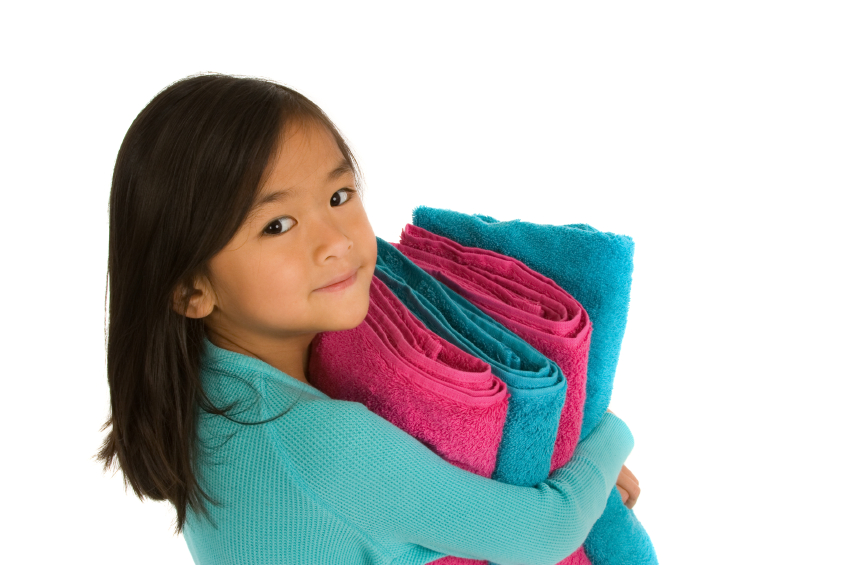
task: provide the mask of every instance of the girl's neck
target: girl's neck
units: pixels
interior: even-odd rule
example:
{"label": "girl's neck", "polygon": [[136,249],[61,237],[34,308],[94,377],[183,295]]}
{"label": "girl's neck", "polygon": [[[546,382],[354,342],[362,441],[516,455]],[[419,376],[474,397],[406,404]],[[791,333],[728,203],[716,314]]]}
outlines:
{"label": "girl's neck", "polygon": [[266,341],[262,340],[254,340],[249,344],[243,339],[207,327],[207,338],[217,347],[259,359],[286,374],[309,385],[308,370],[311,347],[310,346],[316,334],[305,334],[291,337],[284,340],[275,339]]}

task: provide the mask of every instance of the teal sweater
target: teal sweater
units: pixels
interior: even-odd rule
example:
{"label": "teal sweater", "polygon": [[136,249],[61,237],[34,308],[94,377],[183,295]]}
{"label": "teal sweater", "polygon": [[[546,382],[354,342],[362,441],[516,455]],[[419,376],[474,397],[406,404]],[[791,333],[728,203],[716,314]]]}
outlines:
{"label": "teal sweater", "polygon": [[[228,564],[346,565],[365,564],[419,565],[450,555],[501,564],[548,565],[557,563],[579,547],[602,512],[620,470],[634,443],[627,425],[607,412],[595,430],[580,442],[570,462],[534,487],[520,487],[491,480],[451,465],[413,437],[367,409],[362,403],[337,400],[257,359],[222,349],[206,340],[202,369],[203,386],[217,406],[238,402],[227,418],[200,412],[195,470],[204,489],[219,505],[207,504],[213,523],[189,510],[183,534],[195,563],[206,565]],[[241,423],[269,420],[266,424],[248,425]]]}

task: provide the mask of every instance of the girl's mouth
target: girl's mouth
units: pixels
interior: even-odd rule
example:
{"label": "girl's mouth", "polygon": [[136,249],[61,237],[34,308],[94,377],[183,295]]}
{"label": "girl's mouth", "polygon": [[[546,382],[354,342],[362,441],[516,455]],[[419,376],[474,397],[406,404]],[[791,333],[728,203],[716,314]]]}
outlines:
{"label": "girl's mouth", "polygon": [[342,290],[351,286],[356,282],[358,269],[357,269],[347,278],[341,281],[316,289],[316,291],[337,291]]}

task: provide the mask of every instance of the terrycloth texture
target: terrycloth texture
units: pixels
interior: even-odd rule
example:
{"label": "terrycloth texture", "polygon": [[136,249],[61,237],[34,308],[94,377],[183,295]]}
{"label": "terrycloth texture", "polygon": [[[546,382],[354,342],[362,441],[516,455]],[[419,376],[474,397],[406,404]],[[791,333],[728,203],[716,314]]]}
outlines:
{"label": "terrycloth texture", "polygon": [[[489,478],[494,470],[508,408],[508,394],[504,382],[492,375],[489,365],[429,331],[378,278],[373,277],[370,288],[370,305],[365,321],[352,330],[320,333],[313,341],[309,367],[310,383],[331,398],[362,403],[370,410],[416,438],[448,462],[467,471]],[[487,561],[475,561],[451,556],[437,560],[440,565],[486,565]]]}
{"label": "terrycloth texture", "polygon": [[[590,348],[587,378],[587,392],[582,429],[582,438],[590,433],[609,405],[615,371],[626,323],[633,264],[633,242],[630,237],[602,232],[584,224],[559,226],[535,224],[518,220],[499,222],[494,218],[420,206],[413,211],[413,225],[454,241],[460,245],[494,251],[514,258],[551,279],[574,296],[588,312],[594,327]],[[590,533],[584,546],[594,565],[655,565],[657,558],[649,537],[633,512],[624,505],[616,491],[610,495],[603,519],[599,520]]]}
{"label": "terrycloth texture", "polygon": [[189,510],[183,536],[197,565],[289,565],[293,564],[422,565],[449,555],[513,565],[548,565],[576,548],[603,510],[606,494],[612,492],[618,473],[634,442],[625,423],[608,413],[596,431],[580,442],[569,464],[533,488],[508,485],[470,473],[448,463],[416,439],[358,403],[331,399],[319,390],[257,359],[216,347],[207,341],[201,363],[201,384],[217,406],[238,403],[229,418],[200,411],[198,421],[198,450],[193,462],[201,486],[219,505],[208,505],[212,523]]}
{"label": "terrycloth texture", "polygon": [[[378,258],[375,275],[387,283],[411,311],[420,317],[432,331],[453,341],[466,350],[490,363],[494,372],[504,380],[510,393],[510,407],[493,479],[510,484],[531,486],[549,474],[554,447],[560,430],[560,417],[564,409],[567,384],[558,365],[551,362],[532,347],[449,288],[441,284],[413,263],[390,244],[378,238]],[[564,561],[562,565],[588,565],[589,561],[581,547]],[[527,366],[533,369],[530,373],[520,370]]]}
{"label": "terrycloth texture", "polygon": [[584,549],[593,565],[658,565],[658,559],[651,540],[631,509],[626,508],[617,489],[613,488],[609,496],[606,507],[602,515],[593,527],[584,544]]}
{"label": "terrycloth texture", "polygon": [[615,372],[626,324],[633,267],[633,242],[631,237],[602,232],[583,224],[557,226],[530,223],[517,220],[502,222],[484,215],[469,215],[454,211],[420,206],[413,210],[413,224],[465,246],[490,250],[515,258],[534,270],[551,279],[568,292],[585,308],[594,327],[588,360],[587,393],[582,430],[582,438],[595,426],[609,405]]}
{"label": "terrycloth texture", "polygon": [[463,298],[437,281],[384,240],[377,238],[378,255],[375,276],[387,285],[408,309],[420,319],[428,329],[469,353],[489,363],[493,373],[506,384],[510,396],[507,416],[492,478],[512,485],[529,486],[537,484],[549,475],[551,458],[567,390],[566,381],[559,366]]}
{"label": "terrycloth texture", "polygon": [[503,381],[493,376],[487,363],[465,352],[428,330],[376,276],[371,282],[369,311],[363,323],[351,330],[320,333],[313,340],[309,368],[309,383],[334,399],[363,403],[370,410],[413,436],[451,464],[488,478],[492,475],[507,413],[509,395]]}
{"label": "terrycloth texture", "polygon": [[[421,228],[408,224],[403,230],[399,244],[393,246],[436,279],[462,296],[558,364],[567,380],[567,398],[559,418],[559,427],[553,450],[550,471],[564,466],[571,456],[579,439],[585,398],[587,361],[592,327],[586,312],[576,300],[550,279],[539,274],[515,259],[491,251],[465,247]],[[563,561],[561,565],[586,565],[590,562],[582,547]]]}
{"label": "terrycloth texture", "polygon": [[579,440],[586,390],[587,358],[590,344],[591,324],[585,310],[576,300],[553,281],[528,268],[518,260],[491,251],[467,247],[421,228],[408,224],[403,230],[399,244],[394,246],[417,265],[523,339],[559,366],[567,380],[567,397],[561,416],[550,467],[552,471],[566,464]]}

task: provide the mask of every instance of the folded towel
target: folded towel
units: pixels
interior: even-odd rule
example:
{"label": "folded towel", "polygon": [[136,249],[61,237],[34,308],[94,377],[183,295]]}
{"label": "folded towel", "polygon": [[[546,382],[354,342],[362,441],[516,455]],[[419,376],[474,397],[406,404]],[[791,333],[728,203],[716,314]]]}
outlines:
{"label": "folded towel", "polygon": [[567,397],[560,419],[558,435],[554,447],[550,468],[552,472],[567,463],[579,439],[586,393],[587,358],[590,344],[591,326],[587,313],[575,299],[550,279],[529,268],[518,260],[492,251],[467,247],[419,227],[408,224],[403,230],[399,244],[394,246],[417,265],[523,339],[559,366],[567,379]]}
{"label": "folded towel", "polygon": [[550,463],[567,390],[567,384],[561,369],[552,361],[461,296],[437,281],[384,240],[377,238],[378,254],[375,277],[384,282],[401,301],[429,330],[489,364],[493,373],[506,384],[509,395],[509,407],[492,479],[519,486],[534,486],[547,479],[550,473]]}
{"label": "folded towel", "polygon": [[[560,417],[563,412],[568,385],[559,366],[459,294],[420,268],[392,245],[378,238],[378,259],[374,275],[386,283],[408,308],[424,322],[428,328],[491,364],[493,373],[500,377],[508,387],[510,403],[495,471],[491,478],[513,485],[533,486],[546,479],[550,472],[555,443],[560,435]],[[559,565],[591,565],[584,548],[580,548]],[[569,328],[560,329],[568,334]]]}
{"label": "folded towel", "polygon": [[[416,438],[445,460],[470,472],[490,478],[495,468],[508,408],[509,394],[503,381],[494,376],[489,365],[428,330],[394,295],[378,278],[374,276],[370,288],[370,305],[364,322],[350,330],[318,333],[312,344],[309,365],[310,384],[332,398],[362,403],[370,410]],[[486,565],[487,561],[466,559],[451,556],[434,561],[442,565]]]}
{"label": "folded towel", "polygon": [[[493,251],[512,257],[555,282],[574,296],[586,310],[593,325],[588,364],[584,413],[581,436],[585,437],[598,423],[609,404],[614,376],[626,322],[633,265],[633,241],[629,237],[599,231],[585,224],[559,226],[535,224],[516,220],[501,223],[489,216],[463,214],[458,212],[420,206],[413,211],[413,224],[464,246]],[[649,537],[631,509],[624,506],[617,490],[613,488],[604,513],[590,532],[584,546],[593,565],[655,565],[657,558]]]}
{"label": "folded towel", "polygon": [[370,410],[412,435],[448,462],[465,470],[489,478],[493,472],[508,408],[508,393],[503,381],[493,376],[489,365],[434,334],[415,318],[380,280],[373,278],[370,289],[370,305],[364,322],[350,330],[319,333],[312,343],[309,370],[311,384],[332,398],[362,403]]}
{"label": "folded towel", "polygon": [[[421,228],[408,224],[403,230],[399,244],[392,245],[436,279],[462,296],[558,364],[567,380],[567,396],[560,419],[550,467],[551,472],[567,464],[577,444],[580,433],[585,398],[587,361],[592,326],[586,312],[577,301],[550,279],[530,269],[518,260],[491,251],[465,247]],[[590,561],[582,547],[560,562],[560,565],[589,565]]]}
{"label": "folded towel", "polygon": [[586,309],[594,327],[588,360],[587,393],[581,437],[585,437],[598,423],[609,405],[614,376],[626,325],[633,267],[633,242],[631,237],[602,232],[583,224],[557,226],[530,223],[517,220],[502,222],[484,215],[469,215],[449,210],[419,206],[413,210],[413,225],[450,239],[464,246],[490,250],[515,258],[534,270],[551,279],[568,292]]}

